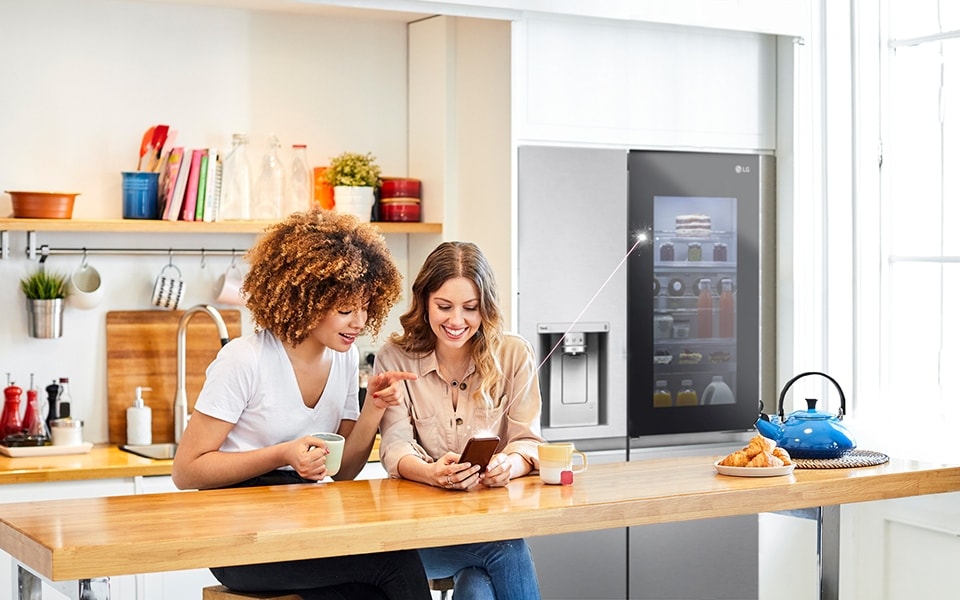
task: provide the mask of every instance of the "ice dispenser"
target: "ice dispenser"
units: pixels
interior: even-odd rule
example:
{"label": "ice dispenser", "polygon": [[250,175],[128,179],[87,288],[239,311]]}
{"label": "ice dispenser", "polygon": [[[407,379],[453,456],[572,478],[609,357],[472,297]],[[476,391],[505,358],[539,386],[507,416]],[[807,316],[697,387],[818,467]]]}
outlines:
{"label": "ice dispenser", "polygon": [[550,428],[565,427],[596,426],[606,419],[603,410],[604,382],[601,376],[606,370],[609,323],[538,323],[538,355],[544,363],[541,368],[541,393],[543,397],[543,425]]}

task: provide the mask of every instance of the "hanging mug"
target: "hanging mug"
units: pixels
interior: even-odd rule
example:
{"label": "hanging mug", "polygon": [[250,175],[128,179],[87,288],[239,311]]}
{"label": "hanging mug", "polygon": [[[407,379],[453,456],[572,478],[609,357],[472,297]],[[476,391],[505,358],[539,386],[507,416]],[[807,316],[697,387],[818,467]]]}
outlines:
{"label": "hanging mug", "polygon": [[244,305],[244,298],[241,292],[241,288],[243,283],[243,275],[239,266],[233,260],[224,273],[220,275],[213,289],[216,303],[221,304],[240,306]]}
{"label": "hanging mug", "polygon": [[[185,290],[185,285],[180,270],[171,262],[162,269],[155,282],[151,301],[154,306],[171,310],[177,310],[182,302]],[[177,274],[174,276],[173,271]]]}
{"label": "hanging mug", "polygon": [[79,267],[72,272],[68,280],[68,288],[67,303],[71,306],[81,309],[90,309],[95,307],[100,303],[103,293],[101,276],[97,269],[87,263],[85,251]]}

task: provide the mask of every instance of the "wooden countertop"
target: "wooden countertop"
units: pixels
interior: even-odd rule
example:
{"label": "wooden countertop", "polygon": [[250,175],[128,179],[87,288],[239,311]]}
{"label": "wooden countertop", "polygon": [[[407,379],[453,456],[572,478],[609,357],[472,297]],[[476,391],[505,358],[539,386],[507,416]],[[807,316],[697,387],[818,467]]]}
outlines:
{"label": "wooden countertop", "polygon": [[[8,484],[54,482],[134,477],[139,476],[157,476],[170,475],[173,460],[152,460],[120,450],[116,445],[103,444],[94,446],[89,453],[83,454],[13,458],[0,455],[0,485]],[[369,462],[379,462],[379,444],[380,438],[378,434],[370,455]]]}
{"label": "wooden countertop", "polygon": [[172,460],[151,460],[120,450],[116,445],[95,445],[89,453],[81,454],[50,456],[20,457],[13,458],[0,455],[0,485],[7,484],[72,481],[158,475],[170,475],[172,466]]}
{"label": "wooden countertop", "polygon": [[895,459],[881,466],[850,469],[796,470],[792,475],[766,478],[742,478],[717,475],[712,463],[717,457],[700,456],[593,465],[570,486],[546,486],[534,475],[512,481],[507,487],[458,493],[400,480],[375,480],[5,504],[0,515],[0,548],[53,581],[277,561],[543,535],[833,505],[946,492],[960,491],[960,467]]}

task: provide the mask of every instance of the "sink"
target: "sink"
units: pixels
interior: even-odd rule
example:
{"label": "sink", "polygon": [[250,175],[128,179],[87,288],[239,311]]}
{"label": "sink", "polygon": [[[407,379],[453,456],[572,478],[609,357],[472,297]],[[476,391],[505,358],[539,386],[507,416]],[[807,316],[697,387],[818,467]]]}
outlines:
{"label": "sink", "polygon": [[174,443],[155,443],[144,445],[121,445],[120,449],[146,458],[155,459],[173,459],[178,445]]}

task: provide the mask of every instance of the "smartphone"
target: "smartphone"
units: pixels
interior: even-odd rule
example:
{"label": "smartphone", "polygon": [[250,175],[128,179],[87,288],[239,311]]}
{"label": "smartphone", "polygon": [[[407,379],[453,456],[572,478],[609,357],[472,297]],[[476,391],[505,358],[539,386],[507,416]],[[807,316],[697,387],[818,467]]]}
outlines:
{"label": "smartphone", "polygon": [[472,465],[479,465],[482,470],[486,468],[496,450],[500,440],[499,436],[473,437],[469,439],[459,459],[458,463],[469,463]]}

